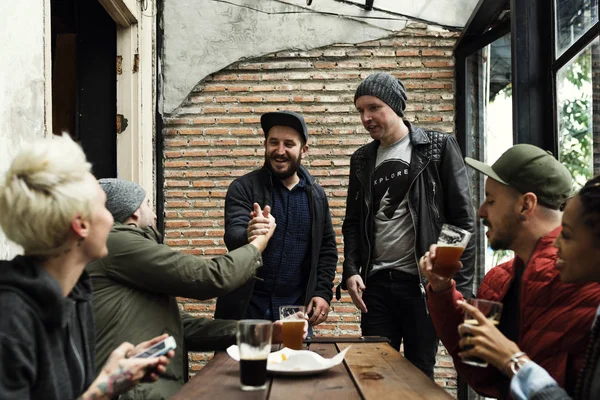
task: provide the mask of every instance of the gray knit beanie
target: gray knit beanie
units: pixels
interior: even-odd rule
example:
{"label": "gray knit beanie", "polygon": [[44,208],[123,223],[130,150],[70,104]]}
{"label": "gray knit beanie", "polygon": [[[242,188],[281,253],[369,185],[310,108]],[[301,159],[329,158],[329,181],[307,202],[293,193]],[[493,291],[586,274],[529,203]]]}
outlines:
{"label": "gray knit beanie", "polygon": [[405,88],[400,80],[388,73],[380,72],[368,76],[368,77],[363,80],[356,90],[354,98],[354,104],[360,96],[367,95],[376,97],[385,102],[395,113],[401,117],[403,117],[407,98]]}
{"label": "gray knit beanie", "polygon": [[111,213],[116,222],[122,223],[138,209],[144,200],[146,195],[145,191],[142,186],[134,182],[111,178],[103,178],[98,181],[107,196],[106,207]]}

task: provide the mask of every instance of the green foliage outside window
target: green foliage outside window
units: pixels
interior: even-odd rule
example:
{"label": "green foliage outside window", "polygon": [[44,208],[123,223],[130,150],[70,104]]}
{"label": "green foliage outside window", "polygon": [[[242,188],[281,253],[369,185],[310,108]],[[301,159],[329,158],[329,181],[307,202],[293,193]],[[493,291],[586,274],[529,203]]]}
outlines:
{"label": "green foliage outside window", "polygon": [[557,79],[563,78],[563,82],[556,82],[570,94],[565,98],[558,92],[558,98],[563,98],[558,105],[559,158],[572,174],[574,179],[574,190],[580,188],[587,180],[593,176],[593,152],[592,117],[592,97],[591,93],[592,77],[592,63],[591,48],[588,48],[575,59],[571,64],[566,66],[566,73],[562,74],[560,70]]}

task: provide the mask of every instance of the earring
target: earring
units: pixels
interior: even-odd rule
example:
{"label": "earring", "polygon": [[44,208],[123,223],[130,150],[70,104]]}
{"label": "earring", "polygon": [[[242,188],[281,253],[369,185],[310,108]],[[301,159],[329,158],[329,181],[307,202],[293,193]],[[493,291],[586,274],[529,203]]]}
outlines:
{"label": "earring", "polygon": [[82,243],[84,239],[85,238],[81,237],[77,239],[77,247],[81,247]]}
{"label": "earring", "polygon": [[525,216],[521,214],[520,216],[519,214],[519,217],[520,221],[525,221],[526,219],[526,217]]}

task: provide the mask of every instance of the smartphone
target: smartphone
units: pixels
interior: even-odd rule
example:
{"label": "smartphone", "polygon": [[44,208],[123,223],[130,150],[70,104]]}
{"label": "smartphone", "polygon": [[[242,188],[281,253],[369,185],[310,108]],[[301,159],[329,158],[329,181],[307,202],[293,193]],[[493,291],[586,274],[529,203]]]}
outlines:
{"label": "smartphone", "polygon": [[171,336],[170,336],[148,348],[142,352],[135,355],[130,358],[151,358],[160,356],[165,355],[168,351],[176,349],[176,343],[175,339]]}

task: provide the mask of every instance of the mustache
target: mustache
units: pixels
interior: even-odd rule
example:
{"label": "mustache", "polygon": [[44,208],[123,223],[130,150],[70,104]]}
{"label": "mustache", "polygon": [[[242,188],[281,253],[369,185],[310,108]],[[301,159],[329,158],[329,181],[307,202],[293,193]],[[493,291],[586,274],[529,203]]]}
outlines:
{"label": "mustache", "polygon": [[490,227],[491,225],[489,221],[490,220],[488,220],[484,218],[481,221],[483,225],[487,226],[485,227]]}

